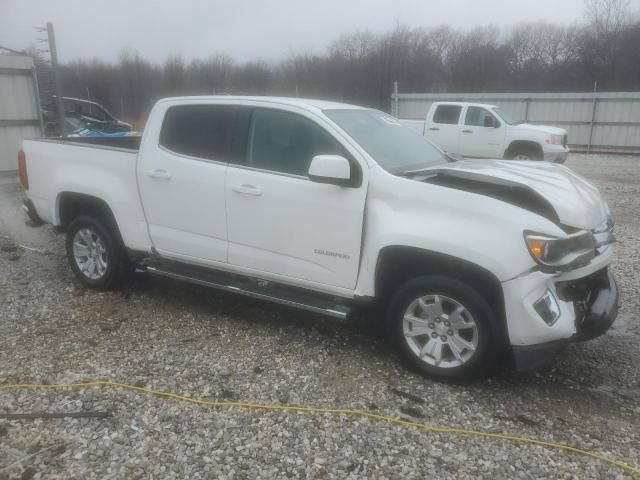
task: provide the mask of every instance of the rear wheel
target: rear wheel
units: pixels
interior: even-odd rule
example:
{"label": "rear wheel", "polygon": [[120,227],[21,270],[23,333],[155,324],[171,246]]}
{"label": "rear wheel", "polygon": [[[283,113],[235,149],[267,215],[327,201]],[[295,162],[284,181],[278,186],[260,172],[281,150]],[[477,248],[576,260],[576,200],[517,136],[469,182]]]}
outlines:
{"label": "rear wheel", "polygon": [[130,270],[130,263],[126,253],[116,240],[114,234],[98,219],[84,215],[76,218],[71,222],[67,230],[66,245],[67,256],[70,265],[77,278],[86,286],[97,289],[110,289],[118,286]]}
{"label": "rear wheel", "polygon": [[410,364],[431,377],[446,380],[467,380],[486,374],[493,365],[496,351],[495,338],[492,327],[493,317],[491,308],[481,296],[471,287],[454,279],[438,276],[426,276],[413,279],[400,286],[391,299],[387,315],[387,325],[392,338],[402,355]]}

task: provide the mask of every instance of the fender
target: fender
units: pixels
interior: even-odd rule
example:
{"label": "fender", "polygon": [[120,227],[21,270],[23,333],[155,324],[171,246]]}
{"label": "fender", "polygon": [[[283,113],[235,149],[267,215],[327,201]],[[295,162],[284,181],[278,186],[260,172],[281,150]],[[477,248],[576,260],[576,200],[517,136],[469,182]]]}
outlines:
{"label": "fender", "polygon": [[552,221],[538,214],[485,195],[399,177],[389,174],[380,168],[370,170],[370,182],[366,216],[366,227],[362,258],[362,266],[356,289],[356,295],[374,296],[376,268],[382,249],[394,246],[408,247],[444,255],[473,264],[489,272],[502,282],[514,277],[536,265],[528,253],[523,237],[524,229],[559,236],[564,235],[562,229]]}

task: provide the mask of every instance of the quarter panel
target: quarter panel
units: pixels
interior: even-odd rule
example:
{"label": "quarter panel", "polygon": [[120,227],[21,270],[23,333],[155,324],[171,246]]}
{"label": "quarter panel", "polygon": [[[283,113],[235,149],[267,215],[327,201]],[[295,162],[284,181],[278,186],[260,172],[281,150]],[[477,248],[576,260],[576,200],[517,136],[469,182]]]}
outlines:
{"label": "quarter panel", "polygon": [[123,240],[128,247],[140,250],[147,250],[150,246],[144,214],[139,200],[136,178],[136,153],[110,148],[90,147],[53,141],[27,141],[25,145],[30,186],[27,196],[33,200],[41,218],[56,225],[60,224],[59,202],[61,193],[68,192],[90,195],[105,201],[113,213]]}

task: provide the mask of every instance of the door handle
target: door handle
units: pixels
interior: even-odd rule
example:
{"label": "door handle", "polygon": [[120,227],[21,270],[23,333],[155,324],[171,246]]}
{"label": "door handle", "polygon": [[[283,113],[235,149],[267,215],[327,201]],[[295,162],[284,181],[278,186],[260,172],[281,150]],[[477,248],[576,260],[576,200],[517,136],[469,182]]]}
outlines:
{"label": "door handle", "polygon": [[242,194],[250,195],[254,196],[258,196],[262,195],[262,192],[257,186],[248,184],[244,184],[240,185],[236,185],[231,187],[232,191]]}
{"label": "door handle", "polygon": [[466,130],[462,130],[462,133],[473,133],[473,130],[472,130],[464,129]]}
{"label": "door handle", "polygon": [[439,131],[440,129],[441,128],[434,127],[430,127],[429,130],[434,131]]}
{"label": "door handle", "polygon": [[168,180],[172,178],[172,177],[166,170],[162,169],[158,169],[154,170],[151,170],[146,172],[149,177],[154,178]]}

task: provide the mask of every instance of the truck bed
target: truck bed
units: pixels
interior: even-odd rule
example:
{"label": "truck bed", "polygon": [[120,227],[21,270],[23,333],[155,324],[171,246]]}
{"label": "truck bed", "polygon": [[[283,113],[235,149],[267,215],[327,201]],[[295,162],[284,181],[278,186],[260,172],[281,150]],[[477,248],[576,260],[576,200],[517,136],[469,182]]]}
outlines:
{"label": "truck bed", "polygon": [[137,179],[137,158],[141,137],[69,137],[65,139],[59,138],[47,138],[23,141],[29,185],[28,196],[34,204],[38,215],[46,222],[59,226],[62,220],[59,213],[61,197],[67,194],[92,196],[104,201],[118,220],[118,226],[123,238],[127,238],[130,247],[146,251],[148,244],[146,232],[146,223],[138,194]]}
{"label": "truck bed", "polygon": [[67,144],[80,144],[84,146],[99,146],[116,148],[130,150],[137,152],[140,147],[142,136],[126,136],[124,137],[61,137],[43,138],[42,141],[46,141],[59,142]]}

